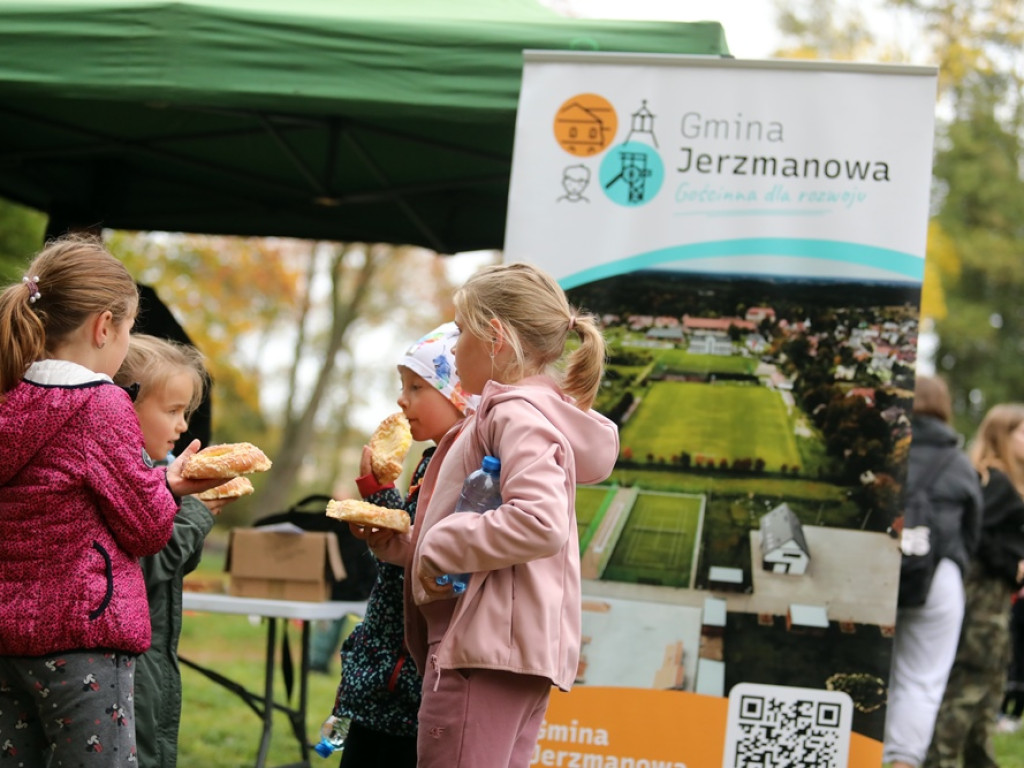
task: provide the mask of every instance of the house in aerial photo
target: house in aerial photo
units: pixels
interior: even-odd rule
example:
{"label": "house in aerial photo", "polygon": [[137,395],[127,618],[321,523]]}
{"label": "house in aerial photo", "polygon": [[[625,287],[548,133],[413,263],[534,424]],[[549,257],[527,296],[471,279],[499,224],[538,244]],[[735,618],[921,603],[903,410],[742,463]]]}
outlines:
{"label": "house in aerial photo", "polygon": [[761,541],[762,568],[777,573],[802,574],[807,571],[810,555],[801,522],[786,503],[782,503],[761,518],[760,525]]}

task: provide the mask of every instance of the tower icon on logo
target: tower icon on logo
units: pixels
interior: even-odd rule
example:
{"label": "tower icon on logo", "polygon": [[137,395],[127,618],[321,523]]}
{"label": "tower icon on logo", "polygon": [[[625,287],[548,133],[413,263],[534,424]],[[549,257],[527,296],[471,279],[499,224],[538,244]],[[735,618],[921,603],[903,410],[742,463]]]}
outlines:
{"label": "tower icon on logo", "polygon": [[661,188],[664,177],[664,165],[657,151],[658,144],[654,129],[655,115],[647,108],[647,100],[643,100],[639,109],[632,113],[630,129],[624,142],[610,148],[602,161],[599,171],[600,183],[607,197],[619,205],[634,207],[642,205],[653,199]]}
{"label": "tower icon on logo", "polygon": [[635,134],[645,135],[649,136],[654,147],[658,149],[658,144],[657,139],[654,133],[654,122],[655,116],[647,107],[647,101],[643,99],[641,108],[631,115],[631,127],[625,141],[630,142]]}
{"label": "tower icon on logo", "polygon": [[649,145],[637,142],[627,142],[611,148],[601,163],[599,174],[601,186],[609,199],[620,205],[635,207],[649,202],[660,190],[664,177],[664,166],[657,152]]}
{"label": "tower icon on logo", "polygon": [[615,184],[625,184],[627,191],[627,201],[631,204],[639,204],[645,201],[645,189],[646,179],[652,175],[652,171],[648,166],[648,156],[641,152],[619,151],[620,172],[605,184],[605,188],[609,189]]}

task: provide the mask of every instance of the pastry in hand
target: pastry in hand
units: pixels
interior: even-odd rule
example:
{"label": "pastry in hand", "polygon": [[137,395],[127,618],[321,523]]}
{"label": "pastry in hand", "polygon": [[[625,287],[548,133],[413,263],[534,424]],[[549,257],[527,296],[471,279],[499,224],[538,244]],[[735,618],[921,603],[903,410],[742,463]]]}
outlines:
{"label": "pastry in hand", "polygon": [[410,518],[408,513],[401,509],[394,509],[382,507],[363,501],[351,499],[343,500],[330,500],[325,513],[330,517],[348,522],[375,528],[387,528],[403,533],[408,532],[410,525]]}
{"label": "pastry in hand", "polygon": [[271,468],[272,463],[260,449],[251,443],[243,442],[209,446],[189,456],[186,460],[181,471],[183,477],[189,479],[230,479],[244,474],[267,471]]}
{"label": "pastry in hand", "polygon": [[239,476],[208,490],[201,493],[197,494],[197,498],[204,501],[208,501],[224,499],[234,499],[254,493],[254,488],[251,482],[247,477]]}
{"label": "pastry in hand", "polygon": [[402,412],[397,412],[384,419],[378,426],[370,438],[369,446],[371,453],[371,468],[378,483],[385,485],[393,482],[401,475],[404,460],[412,444],[412,437],[408,421]]}

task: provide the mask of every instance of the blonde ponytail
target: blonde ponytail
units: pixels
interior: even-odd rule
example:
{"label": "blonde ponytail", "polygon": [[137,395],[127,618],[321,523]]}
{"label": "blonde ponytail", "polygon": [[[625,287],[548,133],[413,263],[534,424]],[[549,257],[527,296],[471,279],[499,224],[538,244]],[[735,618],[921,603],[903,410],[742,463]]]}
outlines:
{"label": "blonde ponytail", "polygon": [[603,375],[606,352],[605,340],[593,315],[578,313],[574,315],[573,328],[580,338],[580,345],[568,355],[563,382],[564,391],[575,399],[578,406],[584,410],[591,408],[598,392]]}
{"label": "blonde ponytail", "polygon": [[[594,316],[577,310],[570,306],[563,290],[551,276],[531,263],[514,263],[483,268],[472,276],[456,293],[453,300],[464,331],[481,340],[494,341],[494,331],[490,320],[498,320],[504,338],[512,351],[513,360],[504,374],[510,384],[527,376],[547,371],[559,379],[564,392],[575,399],[578,406],[585,411],[592,406],[601,382],[605,355],[605,342]],[[570,332],[575,332],[580,340],[580,346],[566,356],[566,345]],[[558,375],[558,364],[565,361],[565,373]]]}
{"label": "blonde ponytail", "polygon": [[0,396],[7,393],[18,384],[31,364],[45,355],[45,332],[43,324],[38,316],[31,308],[28,291],[24,283],[14,283],[7,287],[0,296]]}

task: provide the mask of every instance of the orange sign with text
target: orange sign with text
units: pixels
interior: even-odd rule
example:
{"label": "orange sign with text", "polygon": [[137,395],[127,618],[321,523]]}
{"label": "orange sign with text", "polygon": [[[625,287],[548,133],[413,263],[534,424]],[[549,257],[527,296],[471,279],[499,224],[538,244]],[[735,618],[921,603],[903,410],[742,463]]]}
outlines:
{"label": "orange sign with text", "polygon": [[[553,692],[531,765],[588,768],[732,768],[723,765],[729,699],[677,691],[630,688],[577,686],[569,693]],[[882,744],[855,732],[851,736],[848,760],[837,762],[850,766],[877,766],[881,764]]]}

